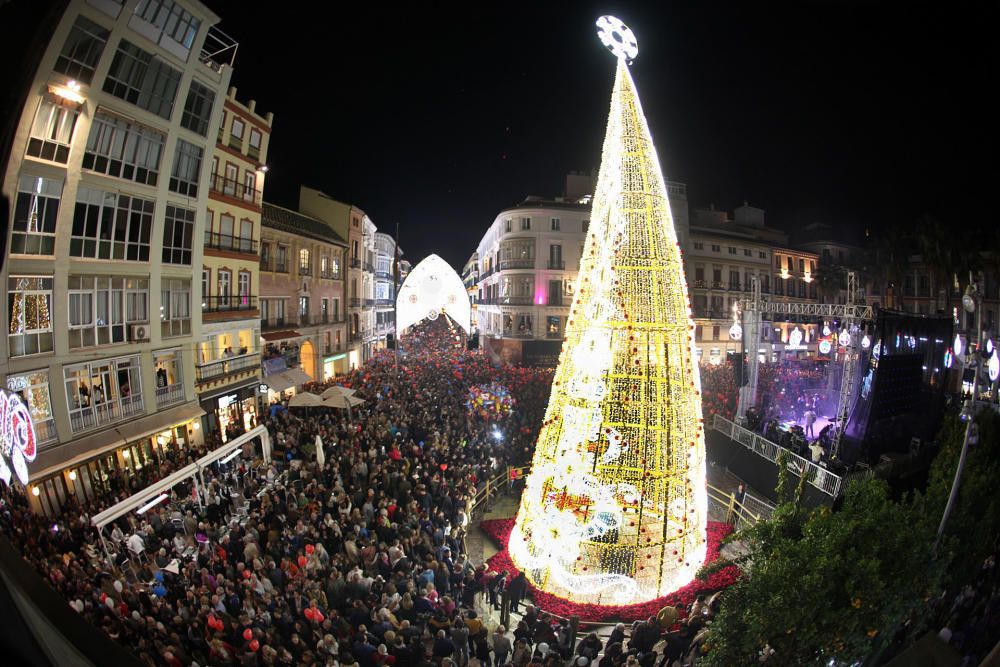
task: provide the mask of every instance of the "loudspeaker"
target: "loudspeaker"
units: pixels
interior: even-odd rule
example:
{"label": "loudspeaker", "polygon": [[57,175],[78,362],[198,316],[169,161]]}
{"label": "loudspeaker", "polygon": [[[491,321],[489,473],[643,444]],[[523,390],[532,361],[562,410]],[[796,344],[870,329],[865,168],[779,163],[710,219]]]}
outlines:
{"label": "loudspeaker", "polygon": [[392,350],[396,349],[396,341],[394,333],[388,333],[386,337],[386,348]]}

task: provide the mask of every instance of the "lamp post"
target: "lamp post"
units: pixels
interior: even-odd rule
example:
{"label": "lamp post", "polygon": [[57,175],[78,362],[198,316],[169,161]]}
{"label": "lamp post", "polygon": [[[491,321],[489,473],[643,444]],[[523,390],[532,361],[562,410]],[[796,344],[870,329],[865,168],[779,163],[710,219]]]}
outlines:
{"label": "lamp post", "polygon": [[[949,497],[940,522],[934,546],[935,553],[941,540],[949,517],[956,499],[971,439],[976,431],[975,418],[979,376],[983,363],[970,354],[975,366],[971,397],[964,403],[960,417],[966,424],[961,451]],[[982,318],[981,297],[975,284],[970,279],[970,283],[962,300],[963,307],[967,313],[976,312],[976,349],[975,354],[981,357],[982,337]],[[972,348],[970,343],[967,348]]]}

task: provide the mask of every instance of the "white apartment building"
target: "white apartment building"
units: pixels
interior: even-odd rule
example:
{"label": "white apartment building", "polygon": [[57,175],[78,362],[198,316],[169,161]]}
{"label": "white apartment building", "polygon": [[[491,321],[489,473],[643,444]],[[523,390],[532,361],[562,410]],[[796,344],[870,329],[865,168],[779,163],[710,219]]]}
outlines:
{"label": "white apartment building", "polygon": [[387,335],[395,331],[395,302],[396,292],[394,258],[397,254],[396,249],[396,240],[390,235],[383,232],[375,232],[374,237],[375,254],[374,273],[374,300],[376,347],[385,347]]}
{"label": "white apartment building", "polygon": [[[801,301],[817,301],[815,281],[817,254],[788,248],[787,234],[764,225],[764,211],[745,204],[736,209],[731,219],[726,212],[713,209],[697,210],[691,223],[688,245],[685,251],[685,266],[695,325],[696,348],[699,362],[722,364],[728,355],[742,353],[742,341],[729,334],[734,321],[734,306],[741,298],[750,297],[751,276],[756,276],[761,286],[762,297],[770,300]],[[767,320],[761,332],[761,357],[763,361],[777,361],[784,357],[803,358],[816,356],[820,324],[814,321],[783,321]]]}
{"label": "white apartment building", "polygon": [[71,0],[55,29],[30,85],[3,173],[2,192],[13,204],[2,276],[8,294],[2,322],[9,336],[0,349],[0,375],[5,387],[22,395],[33,419],[39,450],[29,469],[32,501],[37,511],[52,513],[72,495],[85,500],[114,480],[159,463],[169,450],[180,452],[199,437],[201,409],[195,392],[195,353],[202,327],[201,282],[192,278],[202,265],[211,162],[237,44],[214,28],[220,18],[196,0]]}
{"label": "white apartment building", "polygon": [[[591,212],[590,179],[581,173],[567,176],[567,196],[554,199],[529,197],[518,206],[503,210],[497,216],[478,245],[475,270],[463,269],[463,281],[474,293],[473,326],[478,329],[480,344],[493,358],[504,363],[521,363],[531,365],[555,365],[558,361]],[[685,184],[668,182],[667,188],[678,237],[686,239],[688,210]]]}

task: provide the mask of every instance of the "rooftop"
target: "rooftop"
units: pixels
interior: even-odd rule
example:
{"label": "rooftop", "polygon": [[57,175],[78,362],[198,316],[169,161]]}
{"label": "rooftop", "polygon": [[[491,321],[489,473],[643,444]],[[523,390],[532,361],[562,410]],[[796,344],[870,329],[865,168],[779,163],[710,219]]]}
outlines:
{"label": "rooftop", "polygon": [[262,210],[262,224],[266,227],[293,234],[303,235],[318,240],[346,246],[346,241],[332,229],[320,220],[280,206],[264,202]]}

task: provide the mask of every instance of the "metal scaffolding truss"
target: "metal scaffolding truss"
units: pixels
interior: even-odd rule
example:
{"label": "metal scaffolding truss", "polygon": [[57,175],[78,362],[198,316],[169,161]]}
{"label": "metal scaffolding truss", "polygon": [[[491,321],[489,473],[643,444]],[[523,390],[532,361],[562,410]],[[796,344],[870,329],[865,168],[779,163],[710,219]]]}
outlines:
{"label": "metal scaffolding truss", "polygon": [[762,298],[757,277],[751,275],[751,296],[740,301],[743,316],[744,344],[748,382],[740,391],[736,418],[741,422],[745,419],[746,411],[756,403],[759,372],[760,333],[764,314],[792,316],[835,318],[842,320],[842,329],[850,333],[850,343],[844,347],[847,351],[843,363],[840,388],[836,414],[837,431],[831,455],[835,456],[839,450],[842,437],[845,430],[850,408],[850,398],[854,393],[860,338],[858,327],[863,322],[873,319],[873,311],[870,306],[854,303],[857,299],[857,280],[855,272],[849,271],[847,275],[847,298],[845,304],[830,304],[788,301],[770,301]]}

